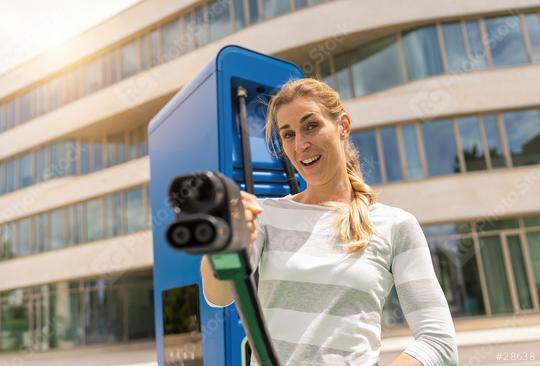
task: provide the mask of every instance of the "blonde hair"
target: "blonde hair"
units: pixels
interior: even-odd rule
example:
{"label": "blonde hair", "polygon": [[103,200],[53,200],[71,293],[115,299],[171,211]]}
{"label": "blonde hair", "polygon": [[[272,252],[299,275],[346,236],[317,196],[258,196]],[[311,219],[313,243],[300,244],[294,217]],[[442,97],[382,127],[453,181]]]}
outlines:
{"label": "blonde hair", "polygon": [[[352,190],[351,204],[346,204],[335,202],[324,202],[325,205],[334,207],[339,209],[341,213],[338,217],[336,222],[340,239],[344,243],[349,253],[355,253],[365,248],[376,231],[369,217],[369,206],[376,202],[376,195],[372,188],[364,181],[358,158],[358,152],[347,138],[344,147],[346,162],[346,168]],[[272,137],[274,133],[281,139],[277,133],[276,113],[280,107],[291,102],[299,97],[306,97],[315,100],[332,119],[337,120],[345,111],[338,93],[327,84],[316,79],[306,78],[291,80],[285,84],[281,88],[269,103],[266,120],[266,142],[276,156],[278,155],[272,142]]]}

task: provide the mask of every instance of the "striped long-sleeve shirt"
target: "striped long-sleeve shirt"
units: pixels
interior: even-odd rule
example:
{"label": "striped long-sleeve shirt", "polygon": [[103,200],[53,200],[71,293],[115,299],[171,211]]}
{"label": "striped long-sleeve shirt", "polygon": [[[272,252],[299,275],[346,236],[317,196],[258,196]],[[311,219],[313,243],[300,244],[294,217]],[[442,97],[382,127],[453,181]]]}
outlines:
{"label": "striped long-sleeve shirt", "polygon": [[[384,302],[394,284],[403,312],[415,339],[404,351],[426,366],[445,365],[457,365],[457,349],[453,324],[446,300],[435,275],[426,239],[415,217],[406,211],[379,203],[370,206],[370,217],[379,235],[374,235],[365,250],[348,255],[339,239],[335,226],[336,210],[330,207],[294,202],[289,197],[258,200],[264,210],[257,219],[257,239],[253,246],[253,263],[259,264],[259,297],[274,346],[283,365],[375,365],[381,350],[381,319]],[[252,365],[256,364],[252,357]]]}

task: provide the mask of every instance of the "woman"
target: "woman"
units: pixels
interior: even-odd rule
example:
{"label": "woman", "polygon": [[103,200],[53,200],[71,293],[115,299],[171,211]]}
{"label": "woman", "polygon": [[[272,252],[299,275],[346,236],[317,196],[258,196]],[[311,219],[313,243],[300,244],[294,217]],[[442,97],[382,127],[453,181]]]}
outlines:
{"label": "woman", "polygon": [[[259,296],[271,337],[283,365],[373,365],[377,363],[381,345],[381,320],[384,301],[395,284],[402,308],[415,339],[390,365],[408,366],[457,365],[457,356],[454,329],[448,306],[434,272],[426,240],[416,219],[406,211],[376,202],[375,193],[363,180],[356,151],[349,141],[351,120],[336,92],[325,83],[312,79],[288,81],[270,101],[266,124],[269,147],[272,134],[277,132],[286,155],[308,184],[303,192],[281,198],[257,200],[253,195],[242,193],[246,219],[252,234],[253,246],[253,263],[259,265]],[[210,303],[223,306],[232,302],[233,296],[229,284],[214,279],[205,257],[201,267],[205,296]]]}

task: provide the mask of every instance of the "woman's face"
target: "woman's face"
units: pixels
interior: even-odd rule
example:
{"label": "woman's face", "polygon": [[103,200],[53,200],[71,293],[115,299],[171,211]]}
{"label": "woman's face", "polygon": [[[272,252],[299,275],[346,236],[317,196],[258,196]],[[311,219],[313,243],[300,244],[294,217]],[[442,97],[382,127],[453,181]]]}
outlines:
{"label": "woman's face", "polygon": [[284,151],[297,170],[308,183],[313,186],[332,183],[333,180],[342,179],[341,175],[345,169],[344,143],[350,133],[350,118],[345,112],[338,121],[331,119],[319,104],[312,98],[300,97],[287,104],[281,106],[278,110],[276,115],[278,132],[283,144]]}

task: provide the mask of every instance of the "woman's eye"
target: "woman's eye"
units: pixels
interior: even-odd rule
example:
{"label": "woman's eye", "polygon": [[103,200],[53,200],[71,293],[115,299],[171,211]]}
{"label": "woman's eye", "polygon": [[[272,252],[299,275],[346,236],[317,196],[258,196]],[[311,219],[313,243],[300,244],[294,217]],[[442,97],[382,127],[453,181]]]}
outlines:
{"label": "woman's eye", "polygon": [[284,139],[287,139],[291,137],[292,135],[292,133],[288,132],[287,132],[282,135]]}
{"label": "woman's eye", "polygon": [[308,123],[306,127],[307,130],[311,130],[317,127],[318,125],[317,123],[313,122],[309,123]]}

